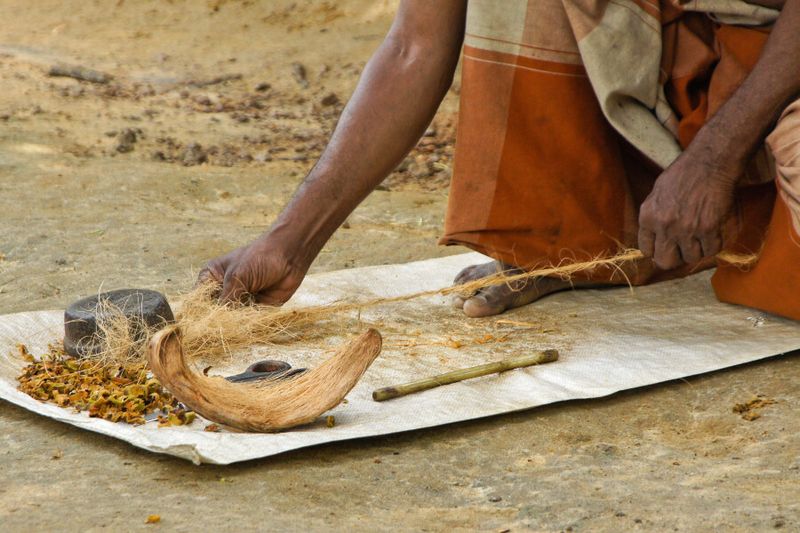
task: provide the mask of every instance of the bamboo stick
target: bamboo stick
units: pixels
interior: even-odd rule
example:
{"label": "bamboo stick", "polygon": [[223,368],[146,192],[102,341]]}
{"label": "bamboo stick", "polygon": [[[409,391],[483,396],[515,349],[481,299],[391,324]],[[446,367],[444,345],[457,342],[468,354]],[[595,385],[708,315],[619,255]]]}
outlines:
{"label": "bamboo stick", "polygon": [[549,349],[532,354],[508,358],[500,361],[457,370],[406,384],[388,387],[375,390],[372,395],[374,401],[383,401],[434,388],[439,386],[510,370],[525,367],[556,361],[559,357],[558,350]]}

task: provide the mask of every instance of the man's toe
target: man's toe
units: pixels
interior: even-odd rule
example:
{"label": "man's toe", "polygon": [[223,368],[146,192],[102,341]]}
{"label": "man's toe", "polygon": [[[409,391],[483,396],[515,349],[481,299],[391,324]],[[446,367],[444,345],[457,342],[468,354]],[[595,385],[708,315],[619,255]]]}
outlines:
{"label": "man's toe", "polygon": [[460,284],[476,279],[476,272],[478,265],[471,265],[461,270],[457,275],[454,280],[454,284]]}
{"label": "man's toe", "polygon": [[500,270],[501,270],[496,261],[487,263],[472,265],[462,269],[456,277],[454,281],[455,284],[460,284],[472,281],[494,274]]}
{"label": "man's toe", "polygon": [[485,317],[499,314],[506,310],[506,306],[501,302],[483,292],[481,292],[464,301],[463,307],[463,311],[466,316],[473,318]]}

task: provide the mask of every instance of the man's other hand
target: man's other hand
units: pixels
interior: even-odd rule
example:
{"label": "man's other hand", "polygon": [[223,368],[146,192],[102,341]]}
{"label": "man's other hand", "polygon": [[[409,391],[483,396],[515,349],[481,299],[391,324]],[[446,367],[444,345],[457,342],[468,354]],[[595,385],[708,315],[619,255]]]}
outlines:
{"label": "man's other hand", "polygon": [[735,186],[740,174],[740,170],[725,170],[687,151],[659,176],[652,191],[640,208],[638,246],[647,257],[652,257],[659,268],[670,269],[697,262],[703,258],[713,256],[722,250],[723,243],[722,228],[732,208]]}

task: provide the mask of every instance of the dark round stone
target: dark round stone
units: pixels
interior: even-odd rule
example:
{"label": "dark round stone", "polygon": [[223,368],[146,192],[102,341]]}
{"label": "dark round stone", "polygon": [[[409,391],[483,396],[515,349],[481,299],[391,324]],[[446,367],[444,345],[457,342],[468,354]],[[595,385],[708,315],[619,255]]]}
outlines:
{"label": "dark round stone", "polygon": [[65,310],[65,326],[64,347],[66,352],[75,357],[99,353],[103,348],[103,340],[99,335],[98,324],[114,315],[123,314],[129,321],[132,336],[141,338],[145,333],[145,329],[158,328],[174,321],[174,316],[165,296],[156,291],[141,289],[122,289],[103,293],[76,301]]}

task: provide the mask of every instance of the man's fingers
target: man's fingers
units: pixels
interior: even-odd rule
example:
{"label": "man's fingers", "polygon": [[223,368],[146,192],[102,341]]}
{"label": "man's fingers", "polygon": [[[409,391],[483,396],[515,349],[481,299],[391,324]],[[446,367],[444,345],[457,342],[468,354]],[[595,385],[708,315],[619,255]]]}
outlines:
{"label": "man's fingers", "polygon": [[255,295],[254,299],[256,303],[269,306],[273,306],[277,307],[283,305],[288,299],[280,292],[272,291],[267,292],[262,292]]}
{"label": "man's fingers", "polygon": [[224,274],[224,270],[215,263],[208,263],[199,273],[197,279],[197,285],[212,282],[223,284]]}
{"label": "man's fingers", "polygon": [[223,287],[222,283],[207,267],[199,272],[195,287],[195,288],[207,285],[211,286],[208,294],[210,298],[215,299],[219,298]]}
{"label": "man's fingers", "polygon": [[653,233],[649,230],[640,227],[638,235],[639,248],[643,253],[647,257],[653,257],[654,253],[655,241],[655,237]]}
{"label": "man's fingers", "polygon": [[219,298],[223,287],[224,271],[217,261],[208,263],[206,267],[201,270],[198,275],[195,287],[199,287],[205,285],[213,285],[213,289],[210,291],[209,296],[214,299]]}
{"label": "man's fingers", "polygon": [[693,238],[690,238],[680,241],[680,254],[683,262],[689,264],[698,263],[703,257],[703,251],[700,242]]}
{"label": "man's fingers", "polygon": [[678,246],[676,242],[661,235],[659,235],[656,240],[653,257],[656,264],[660,269],[665,270],[676,268],[682,264]]}
{"label": "man's fingers", "polygon": [[208,267],[204,267],[198,274],[196,284],[201,284],[213,281],[215,281],[213,276],[210,271]]}
{"label": "man's fingers", "polygon": [[715,256],[721,251],[722,247],[722,241],[721,236],[719,234],[711,236],[708,236],[701,239],[701,244],[703,252],[703,257],[710,257]]}
{"label": "man's fingers", "polygon": [[219,300],[224,303],[232,302],[241,303],[246,301],[250,295],[246,285],[234,271],[228,271],[225,276]]}

